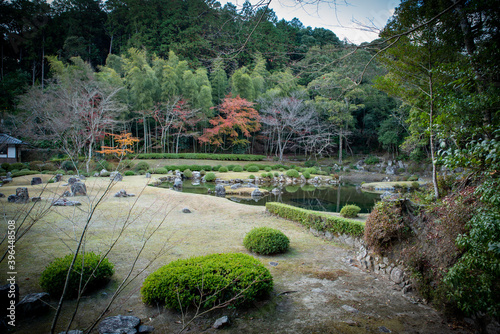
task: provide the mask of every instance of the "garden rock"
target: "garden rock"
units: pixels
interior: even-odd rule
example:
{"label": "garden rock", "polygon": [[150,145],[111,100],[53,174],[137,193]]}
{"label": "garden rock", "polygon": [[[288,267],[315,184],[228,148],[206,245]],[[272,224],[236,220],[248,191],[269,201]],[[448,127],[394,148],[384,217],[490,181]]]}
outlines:
{"label": "garden rock", "polygon": [[8,198],[8,202],[15,203],[27,203],[29,200],[29,196],[28,189],[25,187],[20,187],[16,189],[16,194],[14,195],[10,195]]}
{"label": "garden rock", "polygon": [[400,269],[396,267],[396,268],[393,269],[390,275],[390,279],[395,283],[398,284],[402,282],[404,278],[404,272]]}
{"label": "garden rock", "polygon": [[134,334],[138,332],[137,329],[140,323],[140,318],[133,316],[125,316],[120,315],[116,316],[108,317],[101,321],[98,327],[99,334],[122,334],[124,333],[129,334]]}
{"label": "garden rock", "polygon": [[154,327],[152,326],[144,325],[140,325],[138,328],[138,333],[141,334],[152,333],[154,331]]}
{"label": "garden rock", "polygon": [[37,202],[41,201],[41,197],[34,197],[30,200],[32,200],[32,202]]}
{"label": "garden rock", "polygon": [[184,213],[191,213],[191,210],[187,208],[183,208],[182,211]]}
{"label": "garden rock", "polygon": [[224,316],[216,320],[212,327],[215,329],[219,329],[225,326],[229,325],[229,318],[226,316]]}
{"label": "garden rock", "polygon": [[37,185],[42,184],[42,179],[39,177],[33,177],[31,181],[31,185]]}
{"label": "garden rock", "polygon": [[225,197],[226,193],[224,185],[220,184],[217,184],[215,188],[215,195],[221,197]]}
{"label": "garden rock", "polygon": [[147,172],[145,175],[146,178],[150,179],[151,177],[151,173]]}
{"label": "garden rock", "polygon": [[181,178],[176,178],[174,182],[174,186],[173,184],[174,189],[181,189],[183,185],[182,180]]}
{"label": "garden rock", "polygon": [[71,185],[72,185],[78,182],[79,180],[78,178],[74,177],[70,177],[68,180],[68,184]]}
{"label": "garden rock", "polygon": [[192,174],[193,179],[200,179],[201,177],[201,173],[198,171],[193,171]]}
{"label": "garden rock", "polygon": [[263,196],[263,194],[260,190],[260,189],[257,188],[253,190],[251,194],[252,197],[259,197]]}
{"label": "garden rock", "polygon": [[134,194],[129,194],[123,189],[121,189],[121,190],[117,192],[114,196],[115,197],[133,197],[136,195]]}
{"label": "garden rock", "polygon": [[5,198],[5,195],[2,193],[0,193],[0,198]]}
{"label": "garden rock", "polygon": [[71,197],[72,195],[73,194],[69,191],[65,191],[62,195],[64,197]]}
{"label": "garden rock", "polygon": [[62,181],[63,175],[61,174],[56,174],[55,177],[55,182],[59,182]]}
{"label": "garden rock", "polygon": [[390,166],[386,167],[385,173],[388,175],[394,175],[395,173],[396,168],[393,166]]}
{"label": "garden rock", "polygon": [[113,181],[122,181],[123,179],[123,175],[120,173],[115,171],[110,174],[110,179]]}
{"label": "garden rock", "polygon": [[78,175],[78,179],[82,180],[86,180],[86,177],[83,175]]}
{"label": "garden rock", "polygon": [[235,189],[241,188],[242,184],[240,183],[236,183],[232,185],[231,186],[230,188],[234,190]]}
{"label": "garden rock", "polygon": [[103,176],[107,173],[109,172],[105,169],[103,169],[99,172],[99,176]]}
{"label": "garden rock", "polygon": [[348,312],[355,313],[357,313],[360,312],[356,309],[348,305],[343,305],[342,308],[343,309]]}
{"label": "garden rock", "polygon": [[86,196],[87,194],[87,190],[85,184],[80,182],[77,182],[71,185],[71,192],[73,196]]}
{"label": "garden rock", "polygon": [[21,315],[28,317],[42,314],[50,310],[49,303],[49,294],[45,292],[41,293],[34,293],[26,295],[16,306],[16,311]]}
{"label": "garden rock", "polygon": [[60,198],[52,203],[53,206],[77,206],[81,205],[81,203],[77,201],[74,201],[68,200],[65,198]]}

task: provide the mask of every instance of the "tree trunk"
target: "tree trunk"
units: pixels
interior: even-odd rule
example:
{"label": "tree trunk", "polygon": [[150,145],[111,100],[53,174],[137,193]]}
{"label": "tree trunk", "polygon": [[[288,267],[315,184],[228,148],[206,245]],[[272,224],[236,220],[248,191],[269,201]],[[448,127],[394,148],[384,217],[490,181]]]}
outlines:
{"label": "tree trunk", "polygon": [[437,180],[437,175],[436,164],[434,144],[433,125],[434,104],[433,83],[433,79],[431,71],[429,78],[429,91],[430,99],[429,122],[430,147],[432,163],[432,179],[434,191],[434,195],[436,199],[439,199],[439,190]]}

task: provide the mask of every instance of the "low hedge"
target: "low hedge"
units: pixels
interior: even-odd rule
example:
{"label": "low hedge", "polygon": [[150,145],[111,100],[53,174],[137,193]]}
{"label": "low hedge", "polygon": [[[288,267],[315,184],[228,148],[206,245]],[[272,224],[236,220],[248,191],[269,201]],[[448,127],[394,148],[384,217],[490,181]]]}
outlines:
{"label": "low hedge", "polygon": [[223,154],[201,153],[144,153],[142,154],[137,154],[135,157],[138,159],[190,159],[211,160],[234,161],[261,161],[267,158],[263,155],[239,154]]}
{"label": "low hedge", "polygon": [[307,227],[315,229],[321,232],[329,232],[335,234],[348,234],[357,237],[362,237],[364,234],[364,223],[358,221],[312,211],[276,202],[267,202],[266,207],[267,211],[280,217],[298,222]]}
{"label": "low hedge", "polygon": [[142,299],[146,304],[164,303],[167,308],[178,309],[185,309],[190,306],[208,308],[227,302],[234,298],[232,304],[236,305],[255,300],[267,294],[272,290],[273,282],[270,272],[256,259],[249,255],[240,253],[216,254],[173,261],[149,275],[145,280],[141,289]]}
{"label": "low hedge", "polygon": [[11,176],[14,177],[18,177],[28,175],[40,174],[40,172],[39,171],[27,170],[20,170],[22,171],[12,172]]}
{"label": "low hedge", "polygon": [[[100,256],[92,252],[87,252],[83,258],[81,254],[78,255],[74,264],[72,272],[70,273],[66,295],[67,299],[77,297],[80,289],[80,282],[83,286],[87,282],[86,291],[90,291],[103,286],[109,281],[114,272],[113,264],[109,262],[106,258],[101,259]],[[47,266],[40,276],[40,286],[53,297],[58,297],[62,294],[67,274],[74,255],[69,253],[66,257],[57,258]]]}

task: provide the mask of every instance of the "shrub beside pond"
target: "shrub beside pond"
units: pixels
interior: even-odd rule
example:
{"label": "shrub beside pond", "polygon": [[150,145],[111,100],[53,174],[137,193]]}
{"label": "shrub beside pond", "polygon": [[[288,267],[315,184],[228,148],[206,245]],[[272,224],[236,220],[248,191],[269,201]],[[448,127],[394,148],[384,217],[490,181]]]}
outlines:
{"label": "shrub beside pond", "polygon": [[266,255],[281,253],[287,252],[289,245],[289,240],[287,236],[279,230],[267,227],[253,228],[249,233],[247,233],[243,241],[243,244],[248,250],[259,254]]}
{"label": "shrub beside pond", "polygon": [[359,206],[355,205],[346,205],[341,209],[340,214],[341,216],[347,218],[352,218],[357,217],[358,213],[362,210],[361,209]]}
{"label": "shrub beside pond", "polygon": [[[78,296],[80,281],[81,280],[83,284],[87,283],[85,291],[91,291],[103,286],[109,281],[114,272],[114,265],[105,258],[101,260],[100,256],[92,252],[88,252],[83,257],[80,253],[77,257],[72,270],[70,274],[67,288],[66,297],[70,298],[74,298]],[[40,279],[40,286],[53,297],[58,297],[62,294],[67,274],[74,255],[70,254],[61,258],[57,258],[48,265],[42,273]]]}
{"label": "shrub beside pond", "polygon": [[211,172],[207,172],[209,173],[206,173],[204,177],[206,182],[212,182],[216,180],[216,176],[215,173]]}
{"label": "shrub beside pond", "polygon": [[286,171],[286,175],[289,177],[294,178],[298,178],[300,176],[298,171],[295,169],[290,169]]}
{"label": "shrub beside pond", "polygon": [[200,305],[205,309],[234,299],[231,304],[237,305],[248,301],[252,301],[264,296],[272,290],[273,282],[270,272],[256,259],[251,256],[239,253],[231,254],[213,254],[205,256],[176,260],[160,268],[147,277],[141,289],[142,299],[146,304],[164,303],[167,308],[178,309]]}
{"label": "shrub beside pond", "polygon": [[315,229],[321,232],[329,232],[335,234],[348,234],[357,237],[363,236],[364,232],[364,223],[358,221],[312,211],[276,202],[267,202],[266,207],[267,211],[278,216],[298,222],[307,227]]}

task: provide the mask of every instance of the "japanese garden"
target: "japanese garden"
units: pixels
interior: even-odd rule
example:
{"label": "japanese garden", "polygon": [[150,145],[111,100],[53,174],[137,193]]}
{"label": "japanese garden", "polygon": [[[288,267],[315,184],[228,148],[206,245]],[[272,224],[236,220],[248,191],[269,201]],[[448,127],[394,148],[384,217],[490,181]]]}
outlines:
{"label": "japanese garden", "polygon": [[[500,333],[500,8],[496,2],[483,0],[401,0],[374,40],[358,43],[337,37],[334,29],[306,26],[297,18],[285,20],[272,10],[273,0],[220,3],[214,0],[4,0],[0,2],[1,58],[0,93],[0,333]],[[361,5],[354,1],[296,1],[297,6],[338,6]]]}

